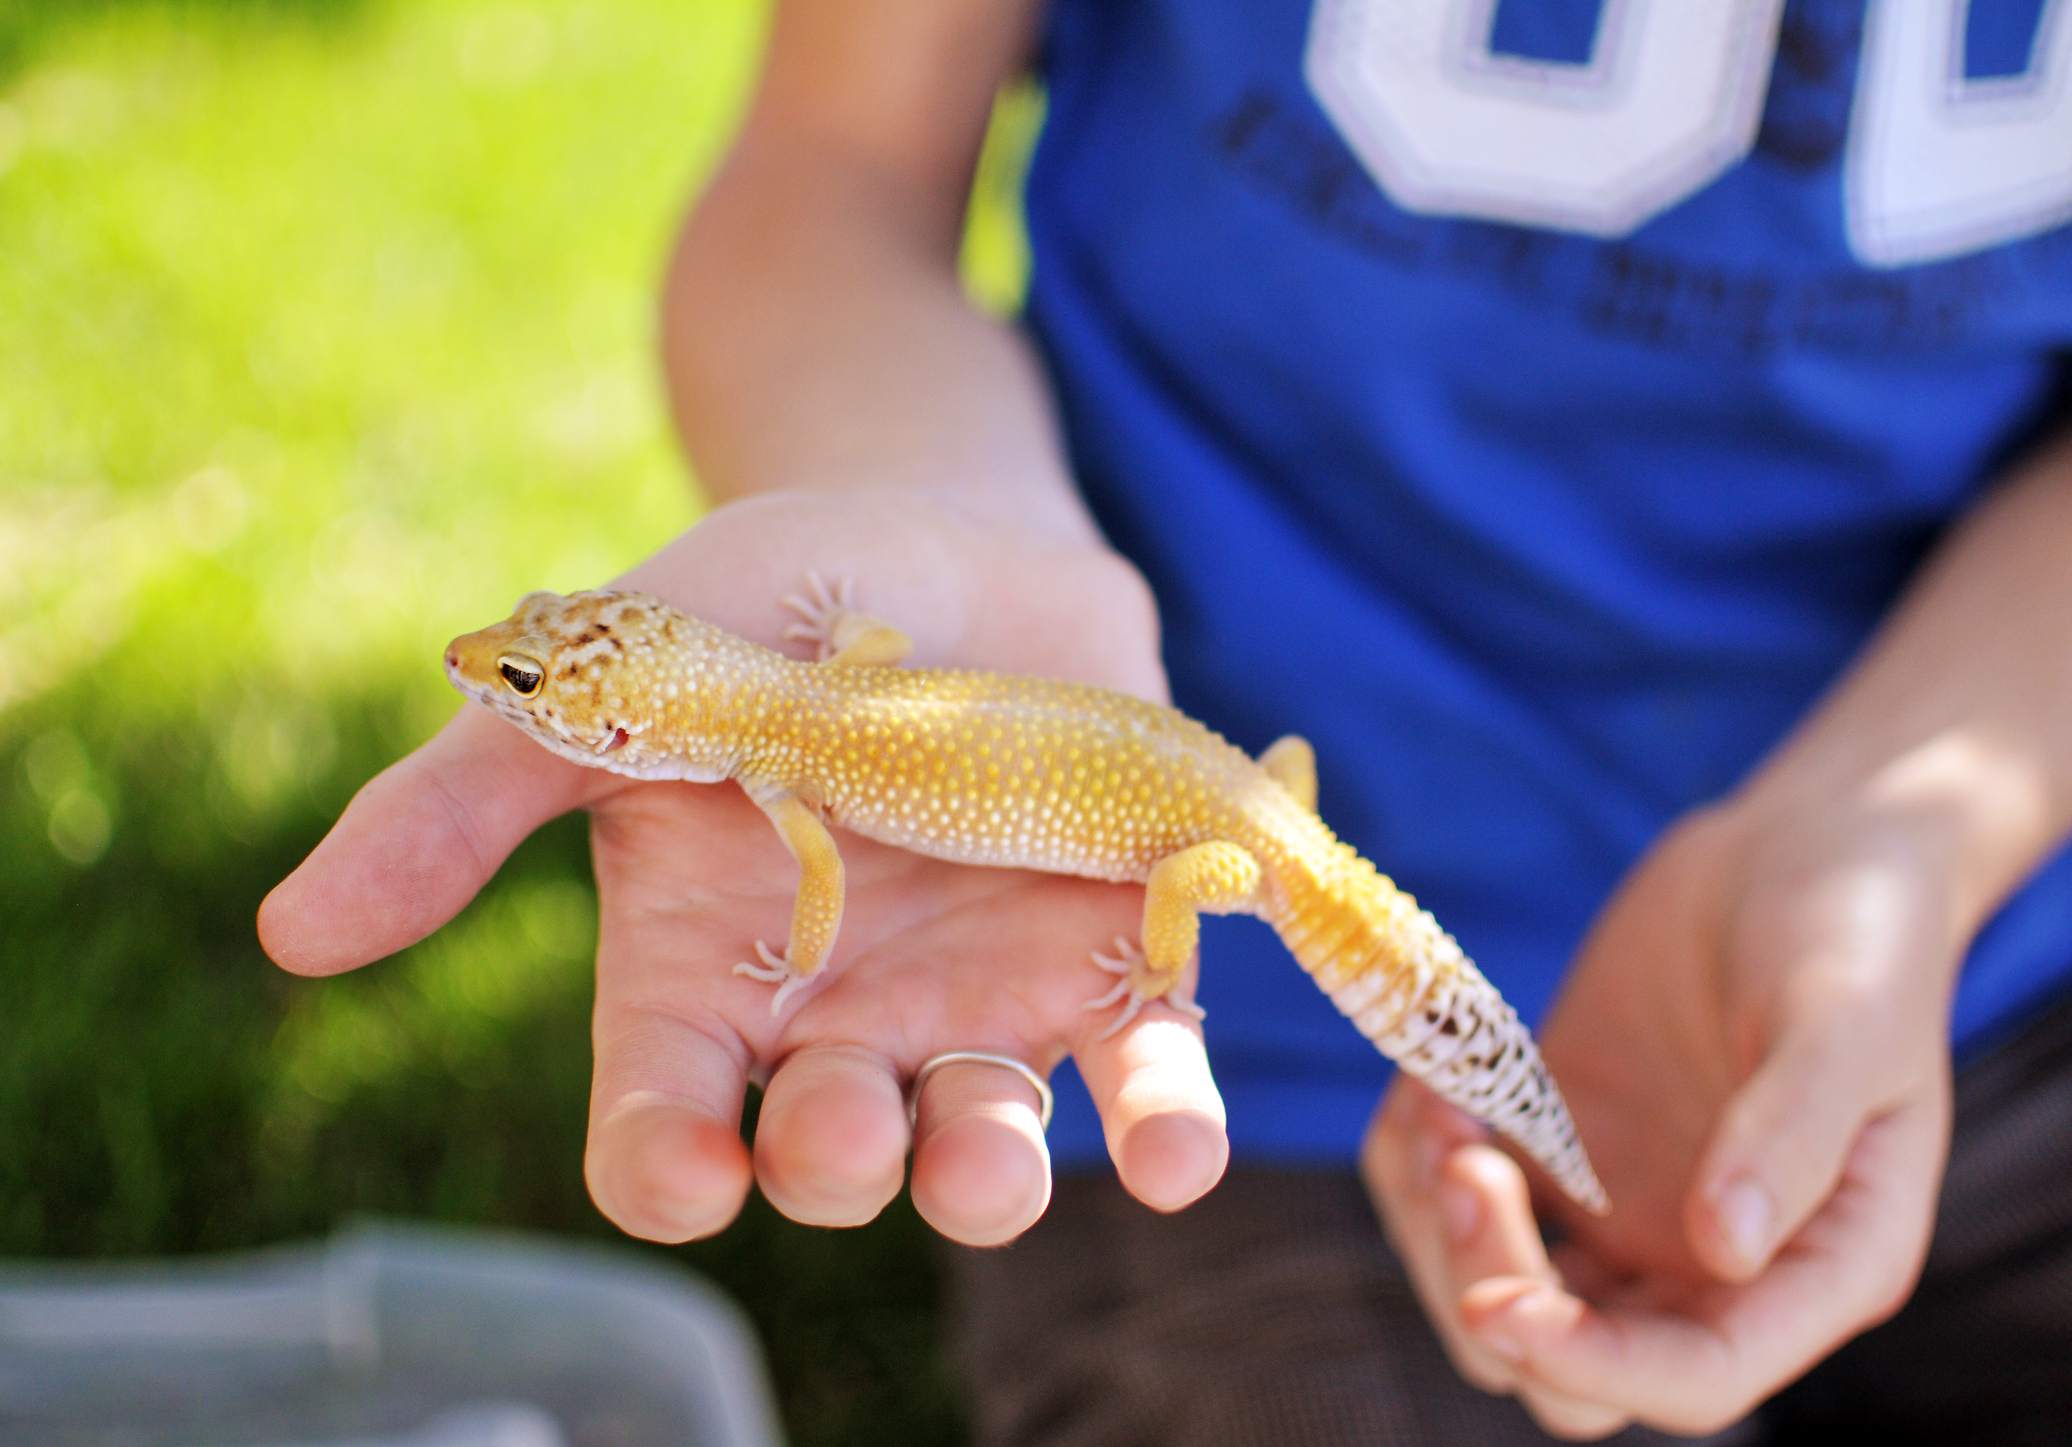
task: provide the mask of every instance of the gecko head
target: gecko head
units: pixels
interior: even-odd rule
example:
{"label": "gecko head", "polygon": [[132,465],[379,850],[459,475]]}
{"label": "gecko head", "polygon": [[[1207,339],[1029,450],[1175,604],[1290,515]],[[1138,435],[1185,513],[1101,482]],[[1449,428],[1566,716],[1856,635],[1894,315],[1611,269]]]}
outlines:
{"label": "gecko head", "polygon": [[668,727],[668,714],[698,670],[695,665],[712,630],[651,595],[622,591],[589,591],[566,596],[544,591],[526,595],[506,620],[454,639],[445,651],[448,678],[464,694],[514,724],[551,751],[575,762],[642,778],[702,777]]}

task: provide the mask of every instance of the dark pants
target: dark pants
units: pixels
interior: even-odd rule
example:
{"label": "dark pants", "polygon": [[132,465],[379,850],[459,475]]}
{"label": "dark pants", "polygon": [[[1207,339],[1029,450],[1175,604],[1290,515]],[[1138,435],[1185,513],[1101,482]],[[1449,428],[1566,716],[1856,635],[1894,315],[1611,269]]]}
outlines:
{"label": "dark pants", "polygon": [[[1009,1249],[952,1253],[953,1344],[972,1392],[977,1441],[990,1447],[1104,1444],[1503,1444],[1547,1441],[1515,1401],[1483,1395],[1453,1374],[1358,1184],[1350,1175],[1237,1169],[1203,1201],[1172,1218],[1128,1200],[1109,1174],[1062,1178],[1047,1217]],[[1911,1303],[1892,1321],[1858,1338],[1718,1441],[1736,1446],[1841,1441],[1860,1432],[1880,1444],[2072,1444],[2072,1001],[1972,1062],[1958,1074],[1953,1152],[1925,1274]],[[1634,1428],[1619,1443],[1682,1441]]]}

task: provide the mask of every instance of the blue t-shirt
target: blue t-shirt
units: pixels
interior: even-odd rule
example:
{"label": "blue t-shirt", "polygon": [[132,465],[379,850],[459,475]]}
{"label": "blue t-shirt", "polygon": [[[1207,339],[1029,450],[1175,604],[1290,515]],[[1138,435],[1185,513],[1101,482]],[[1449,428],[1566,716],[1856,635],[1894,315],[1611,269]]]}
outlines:
{"label": "blue t-shirt", "polygon": [[[1292,730],[1316,743],[1324,818],[1435,912],[1529,1021],[1542,1014],[1592,917],[1639,853],[1677,815],[1728,790],[1800,719],[1882,619],[1926,553],[2020,450],[2072,414],[2072,0],[1867,5],[1851,0],[1053,0],[1043,60],[1050,105],[1027,191],[1035,264],[1027,319],[1052,372],[1080,480],[1102,524],[1157,590],[1177,703],[1253,750]],[[1208,921],[1200,997],[1236,1150],[1255,1159],[1343,1160],[1353,1152],[1388,1070],[1256,921]],[[2072,852],[2051,860],[1976,942],[1955,1003],[1957,1041],[1974,1044],[2072,980]],[[1097,1157],[1102,1138],[1081,1086],[1065,1079],[1052,1141],[1061,1160]]]}

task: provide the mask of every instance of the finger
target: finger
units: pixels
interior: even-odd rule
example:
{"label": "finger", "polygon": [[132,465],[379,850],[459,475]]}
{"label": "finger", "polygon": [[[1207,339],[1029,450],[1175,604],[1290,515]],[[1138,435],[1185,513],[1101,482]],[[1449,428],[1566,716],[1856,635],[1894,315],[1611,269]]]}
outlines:
{"label": "finger", "polygon": [[593,1199],[603,1214],[632,1236],[675,1243],[714,1234],[737,1216],[751,1180],[749,1155],[739,1133],[749,1057],[745,1045],[722,1026],[641,1007],[618,1005],[603,988],[592,1029],[596,1058],[584,1173]]}
{"label": "finger", "polygon": [[1177,1211],[1201,1197],[1222,1177],[1229,1155],[1224,1104],[1211,1076],[1200,1026],[1194,1021],[1162,1011],[1137,1020],[1109,1040],[1086,1040],[1074,1055],[1102,1122],[1108,1149],[1124,1187],[1145,1204],[1162,1211]]}
{"label": "finger", "polygon": [[1463,1311],[1476,1336],[1512,1360],[1523,1381],[1576,1398],[1615,1407],[1651,1425],[1695,1434],[1715,1430],[1735,1418],[1718,1416],[1730,1401],[1738,1402],[1745,1370],[1729,1343],[1708,1325],[1664,1311],[1637,1306],[1594,1308],[1560,1287],[1546,1282],[1494,1279],[1473,1286],[1463,1297]]}
{"label": "finger", "polygon": [[[1464,1328],[1461,1302],[1467,1291],[1483,1280],[1525,1278],[1550,1284],[1559,1283],[1534,1217],[1527,1177],[1511,1158],[1488,1144],[1472,1144],[1453,1149],[1440,1168],[1439,1199],[1445,1226],[1445,1258],[1450,1287],[1449,1316]],[[1532,1380],[1512,1378],[1521,1402],[1548,1433],[1577,1440],[1594,1440],[1621,1430],[1631,1419],[1620,1409],[1564,1393]],[[1499,1330],[1472,1337],[1475,1349],[1496,1354],[1509,1368],[1522,1353]]]}
{"label": "finger", "polygon": [[678,1241],[716,1233],[737,1215],[752,1179],[749,1151],[741,1139],[742,1107],[753,1051],[721,1013],[701,1007],[699,978],[683,969],[700,929],[696,917],[649,907],[622,869],[606,867],[602,826],[592,844],[600,862],[597,998],[593,1019],[594,1069],[586,1177],[600,1210],[629,1233],[657,1240]]}
{"label": "finger", "polygon": [[1051,1189],[1050,1160],[1039,1117],[1040,1101],[1032,1084],[1007,1068],[979,1063],[950,1063],[929,1075],[919,1096],[911,1192],[917,1212],[943,1236],[970,1246],[992,1246],[1014,1239],[1035,1222],[1048,1205]]}
{"label": "finger", "polygon": [[1500,1280],[1480,1283],[1464,1297],[1464,1312],[1479,1337],[1513,1344],[1522,1381],[1618,1408],[1655,1427],[1692,1434],[1715,1432],[1736,1421],[1851,1336],[1896,1309],[1917,1273],[1930,1229],[1939,1170],[1938,1112],[1925,1104],[1881,1120],[1867,1130],[1842,1186],[1794,1247],[1779,1254],[1758,1280],[1745,1286],[1713,1285],[1673,1310],[1636,1301],[1592,1307],[1556,1285]]}
{"label": "finger", "polygon": [[901,1190],[909,1136],[903,1094],[888,1060],[857,1047],[818,1044],[799,1050],[779,1067],[767,1087],[757,1126],[754,1150],[755,1175],[764,1194],[782,1213],[806,1225],[855,1226],[872,1220]]}
{"label": "finger", "polygon": [[263,949],[281,966],[304,975],[336,974],[405,948],[444,924],[470,900],[515,846],[542,823],[593,798],[605,776],[556,759],[501,720],[472,707],[458,715],[430,741],[367,783],[309,857],[266,896],[256,921]]}
{"label": "finger", "polygon": [[1516,1163],[1494,1146],[1479,1143],[1453,1148],[1441,1163],[1438,1186],[1440,1209],[1445,1226],[1446,1262],[1454,1281],[1462,1287],[1488,1277],[1522,1275],[1550,1281],[1555,1275],[1532,1211],[1528,1183]]}
{"label": "finger", "polygon": [[[1930,1095],[1871,1120],[1859,1136],[1834,1197],[1772,1268],[1774,1275],[1788,1263],[1811,1274],[1823,1270],[1832,1280],[1807,1281],[1806,1291],[1825,1290],[1828,1311],[1839,1324],[1836,1341],[1888,1318],[1910,1297],[1926,1257],[1935,1218],[1951,1126],[1946,1057],[1942,1082]],[[1738,1332],[1761,1333],[1774,1329],[1772,1321],[1756,1313],[1770,1302],[1750,1292],[1726,1323]]]}
{"label": "finger", "polygon": [[1792,1238],[1832,1194],[1869,1109],[1861,1068],[1846,1047],[1847,1035],[1827,1023],[1780,1042],[1726,1106],[1698,1167],[1685,1206],[1685,1231],[1694,1252],[1708,1269],[1727,1281],[1748,1281],[1760,1273],[1780,1244]]}
{"label": "finger", "polygon": [[1446,1161],[1459,1149],[1489,1141],[1488,1128],[1410,1076],[1398,1075],[1390,1090],[1386,1107],[1400,1113],[1406,1139],[1414,1152],[1408,1164],[1415,1172],[1414,1185],[1420,1194],[1435,1201]]}
{"label": "finger", "polygon": [[1465,1381],[1495,1396],[1511,1392],[1514,1375],[1503,1361],[1471,1337],[1458,1316],[1459,1289],[1448,1266],[1447,1236],[1451,1231],[1470,1237],[1482,1231],[1483,1209],[1479,1200],[1449,1206],[1441,1198],[1441,1184],[1452,1152],[1482,1141],[1481,1127],[1408,1077],[1396,1077],[1374,1119],[1361,1152],[1361,1174],[1388,1238],[1402,1262],[1414,1291],[1450,1362]]}

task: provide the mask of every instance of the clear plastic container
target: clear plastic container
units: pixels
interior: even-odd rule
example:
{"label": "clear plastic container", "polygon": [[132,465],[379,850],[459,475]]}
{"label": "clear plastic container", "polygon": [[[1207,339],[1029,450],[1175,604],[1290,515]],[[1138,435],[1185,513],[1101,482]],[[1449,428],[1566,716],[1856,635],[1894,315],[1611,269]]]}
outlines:
{"label": "clear plastic container", "polygon": [[652,1447],[656,1444],[770,1444],[780,1440],[759,1348],[736,1306],[697,1278],[621,1251],[449,1228],[376,1222],[353,1224],[326,1243],[220,1257],[117,1264],[0,1264],[0,1444],[138,1444],[144,1447]]}

